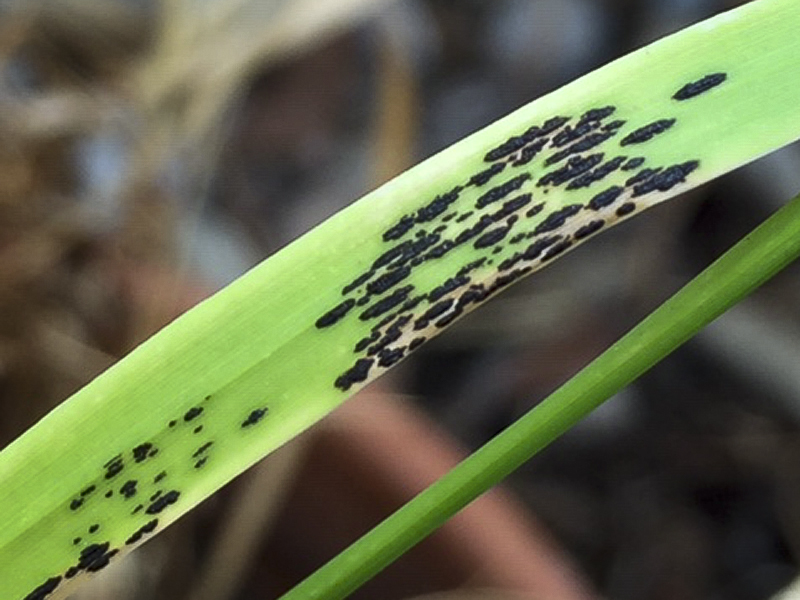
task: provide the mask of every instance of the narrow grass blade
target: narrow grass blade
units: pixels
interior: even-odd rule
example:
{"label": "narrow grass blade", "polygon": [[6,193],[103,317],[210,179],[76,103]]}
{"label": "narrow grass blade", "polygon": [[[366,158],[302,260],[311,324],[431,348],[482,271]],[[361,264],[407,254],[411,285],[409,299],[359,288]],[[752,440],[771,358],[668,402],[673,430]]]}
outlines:
{"label": "narrow grass blade", "polygon": [[408,171],[321,225],[164,329],[52,412],[0,454],[0,597],[40,600],[73,584],[158,532],[261,457],[312,424],[432,336],[506,286],[614,223],[800,137],[800,36],[800,4],[793,0],[759,0],[673,35],[613,63],[525,107]]}
{"label": "narrow grass blade", "polygon": [[800,200],[798,196],[736,245],[622,338],[550,396],[428,488],[281,598],[285,600],[337,599],[344,598],[441,525],[458,511],[503,479],[610,397],[630,383],[790,263],[800,257]]}

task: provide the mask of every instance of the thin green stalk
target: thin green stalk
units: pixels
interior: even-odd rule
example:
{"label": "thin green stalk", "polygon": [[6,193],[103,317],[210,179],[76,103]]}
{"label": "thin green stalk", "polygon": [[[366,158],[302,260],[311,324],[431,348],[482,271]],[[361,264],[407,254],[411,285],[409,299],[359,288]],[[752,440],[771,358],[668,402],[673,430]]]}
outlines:
{"label": "thin green stalk", "polygon": [[282,600],[334,599],[345,597],[483,493],[499,482],[602,403],[634,380],[800,255],[800,200],[798,196],[731,249],[617,342],[545,400],[435,483],[285,595]]}

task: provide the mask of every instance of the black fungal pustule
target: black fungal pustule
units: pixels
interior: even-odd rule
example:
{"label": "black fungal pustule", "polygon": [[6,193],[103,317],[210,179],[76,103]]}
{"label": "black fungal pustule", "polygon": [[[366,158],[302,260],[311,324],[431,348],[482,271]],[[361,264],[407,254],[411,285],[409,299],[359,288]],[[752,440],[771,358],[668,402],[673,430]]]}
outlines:
{"label": "black fungal pustule", "polygon": [[586,238],[600,230],[605,225],[605,221],[601,219],[597,220],[593,220],[577,229],[574,235],[575,240],[580,240]]}
{"label": "black fungal pustule", "polygon": [[356,300],[351,298],[344,301],[323,315],[316,321],[315,326],[319,329],[325,328],[333,325],[345,317],[348,312],[356,305]]}
{"label": "black fungal pustule", "polygon": [[488,248],[502,241],[507,235],[512,228],[509,226],[503,226],[488,231],[482,235],[474,242],[473,247],[476,249]]}
{"label": "black fungal pustule", "polygon": [[437,196],[427,205],[419,209],[416,214],[415,219],[415,223],[422,223],[434,220],[438,216],[443,213],[457,200],[460,193],[463,189],[460,185],[448,192]]}
{"label": "black fungal pustule", "polygon": [[446,295],[453,291],[469,284],[472,280],[465,274],[460,274],[455,277],[449,278],[443,283],[435,288],[429,293],[428,298],[431,303],[434,303]]}
{"label": "black fungal pustule", "polygon": [[481,209],[504,198],[518,189],[527,181],[531,179],[530,173],[523,173],[512,178],[500,185],[489,190],[477,199],[475,207]]}
{"label": "black fungal pustule", "polygon": [[457,223],[461,223],[469,219],[474,213],[474,211],[468,211],[466,212],[461,214],[457,217],[456,221]]}
{"label": "black fungal pustule", "polygon": [[642,182],[648,179],[664,169],[661,167],[657,167],[655,168],[647,168],[643,169],[631,177],[626,180],[625,185],[629,187]]}
{"label": "black fungal pustule", "polygon": [[201,457],[194,465],[194,469],[199,469],[203,467],[206,463],[208,461],[208,457]]}
{"label": "black fungal pustule", "polygon": [[629,134],[620,141],[620,146],[625,146],[647,142],[657,135],[661,134],[669,129],[676,123],[676,119],[672,118],[670,119],[661,119],[637,129]]}
{"label": "black fungal pustule", "polygon": [[612,115],[616,111],[616,107],[610,105],[604,107],[591,109],[584,113],[580,118],[578,124],[579,125],[594,121],[601,121]]}
{"label": "black fungal pustule", "polygon": [[[368,281],[376,274],[376,270],[369,270],[358,277],[353,281],[342,289],[342,295],[346,295],[353,291]],[[413,226],[413,218],[411,221]]]}
{"label": "black fungal pustule", "polygon": [[354,347],[354,351],[357,353],[363,352],[368,347],[375,342],[380,338],[380,331],[372,331],[370,335],[359,340]]}
{"label": "black fungal pustule", "polygon": [[644,157],[635,157],[629,159],[626,163],[622,165],[621,169],[624,171],[630,171],[638,168],[643,165],[646,160]]}
{"label": "black fungal pustule", "polygon": [[565,166],[546,174],[537,181],[537,187],[548,185],[558,186],[592,169],[602,162],[604,157],[604,153],[597,153],[586,157],[577,156],[571,157]]}
{"label": "black fungal pustule", "polygon": [[428,327],[431,321],[444,314],[454,306],[456,300],[453,298],[448,298],[436,303],[428,309],[414,322],[414,330],[420,330]]}
{"label": "black fungal pustule", "polygon": [[370,370],[374,364],[374,359],[368,358],[359,358],[352,367],[337,377],[334,384],[337,388],[343,391],[348,391],[353,385],[367,380]]}
{"label": "black fungal pustule", "polygon": [[414,338],[410,343],[408,347],[408,351],[413,351],[420,347],[425,342],[427,338],[421,336],[421,337]]}
{"label": "black fungal pustule", "polygon": [[632,197],[638,197],[656,191],[665,192],[686,181],[686,177],[699,167],[699,161],[694,160],[682,163],[677,165],[673,165],[643,181],[633,187]]}
{"label": "black fungal pustule", "polygon": [[170,428],[174,428],[177,424],[177,420],[170,420],[168,424],[169,429]]}
{"label": "black fungal pustule", "polygon": [[620,217],[626,216],[635,211],[636,207],[635,203],[631,202],[626,202],[619,207],[616,211],[616,215]]}
{"label": "black fungal pustule", "polygon": [[567,219],[575,215],[584,207],[579,204],[571,204],[563,207],[549,214],[542,222],[538,224],[534,230],[536,235],[553,231],[563,226]]}
{"label": "black fungal pustule", "polygon": [[111,558],[118,553],[117,549],[109,549],[111,543],[106,542],[89,545],[81,551],[79,561],[75,568],[77,571],[84,570],[91,572],[97,572],[108,565]]}
{"label": "black fungal pustule", "polygon": [[145,508],[144,507],[142,504],[138,504],[133,510],[131,514],[136,514]]}
{"label": "black fungal pustule", "polygon": [[204,425],[198,425],[193,431],[194,434],[198,434],[202,432],[204,427],[202,426]]}
{"label": "black fungal pustule", "polygon": [[542,257],[542,262],[547,261],[562,253],[572,246],[573,242],[569,239],[565,239],[553,245],[546,251]]}
{"label": "black fungal pustule", "polygon": [[624,188],[620,186],[613,186],[599,193],[592,198],[587,205],[588,208],[592,210],[598,211],[614,203],[624,192]]}
{"label": "black fungal pustule", "polygon": [[511,215],[528,204],[532,201],[532,195],[529,193],[525,193],[505,202],[500,209],[488,216],[494,221],[499,221]]}
{"label": "black fungal pustule", "polygon": [[129,499],[134,497],[137,492],[137,488],[138,480],[129,480],[122,485],[119,491],[125,499]]}
{"label": "black fungal pustule", "polygon": [[56,576],[48,579],[25,596],[23,600],[43,600],[57,589],[62,580],[62,576]]}
{"label": "black fungal pustule", "polygon": [[607,161],[596,168],[581,175],[571,181],[567,186],[567,190],[573,190],[588,187],[594,183],[600,181],[612,173],[619,169],[625,160],[625,157],[616,157]]}
{"label": "black fungal pustule", "polygon": [[483,266],[486,263],[487,259],[486,257],[482,257],[465,265],[459,269],[456,276],[457,278],[464,277]]}
{"label": "black fungal pustule", "polygon": [[100,525],[98,524],[94,524],[90,526],[88,530],[89,533],[92,534],[96,533],[100,529]]}
{"label": "black fungal pustule", "polygon": [[198,417],[202,414],[204,409],[201,407],[197,406],[191,408],[184,414],[183,419],[186,422],[190,422]]}
{"label": "black fungal pustule", "polygon": [[545,203],[543,202],[534,206],[525,213],[525,217],[530,218],[537,215],[544,209]]}
{"label": "black fungal pustule", "polygon": [[81,537],[77,537],[72,540],[72,544],[74,545],[78,545],[81,543],[82,539]]}
{"label": "black fungal pustule", "polygon": [[143,443],[133,448],[132,453],[135,462],[140,463],[147,459],[149,453],[153,447],[153,444],[149,443]]}
{"label": "black fungal pustule", "polygon": [[590,134],[566,148],[552,155],[545,160],[545,165],[550,166],[559,162],[570,156],[584,152],[598,146],[616,135],[615,131],[599,133]]}
{"label": "black fungal pustule", "polygon": [[125,542],[126,545],[132,545],[140,541],[144,536],[153,532],[157,528],[158,524],[158,519],[153,519],[142,526],[131,535]]}
{"label": "black fungal pustule", "polygon": [[78,510],[82,506],[84,502],[84,498],[78,498],[71,501],[69,506],[70,510],[74,511]]}
{"label": "black fungal pustule", "polygon": [[167,477],[167,475],[166,471],[162,471],[156,475],[153,480],[154,483],[158,483]]}
{"label": "black fungal pustule", "polygon": [[671,98],[680,101],[684,101],[693,98],[706,92],[721,84],[727,80],[727,74],[722,72],[707,75],[696,81],[688,83],[679,89]]}
{"label": "black fungal pustule", "polygon": [[411,267],[407,265],[400,268],[390,271],[379,277],[367,285],[367,293],[371,295],[378,295],[384,293],[407,277],[411,274]]}
{"label": "black fungal pustule", "polygon": [[213,441],[209,441],[199,447],[192,455],[193,459],[198,457],[212,447],[214,443]]}
{"label": "black fungal pustule", "polygon": [[546,137],[538,140],[524,147],[519,154],[519,156],[512,163],[513,166],[517,167],[525,165],[531,162],[544,148],[551,139]]}
{"label": "black fungal pustule", "polygon": [[91,485],[86,488],[80,492],[80,497],[85,497],[91,494],[97,489],[95,485]]}
{"label": "black fungal pustule", "polygon": [[487,183],[495,176],[503,171],[505,167],[505,163],[500,162],[494,164],[490,167],[472,176],[469,181],[469,185],[480,186],[484,185]]}
{"label": "black fungal pustule", "polygon": [[148,514],[158,514],[171,505],[175,504],[179,500],[180,492],[172,490],[163,495],[149,505],[145,511]]}
{"label": "black fungal pustule", "polygon": [[110,498],[113,497],[114,493],[113,490],[109,490],[105,493],[104,497],[106,498]]}
{"label": "black fungal pustule", "polygon": [[383,233],[382,238],[385,241],[391,241],[399,239],[413,227],[415,222],[413,217],[409,215],[404,215],[398,222]]}
{"label": "black fungal pustule", "polygon": [[405,356],[406,348],[405,346],[394,348],[388,348],[380,351],[378,355],[378,366],[384,368],[389,368],[401,360]]}
{"label": "black fungal pustule", "polygon": [[556,147],[563,147],[583,137],[599,127],[601,123],[598,121],[587,121],[585,122],[579,122],[575,127],[567,126],[560,132],[552,138],[551,146]]}
{"label": "black fungal pustule", "polygon": [[363,321],[369,320],[385,314],[401,304],[407,300],[409,295],[414,288],[411,284],[397,289],[391,294],[374,303],[359,315],[359,319]]}
{"label": "black fungal pustule", "polygon": [[247,428],[257,424],[261,421],[268,411],[268,407],[263,407],[252,410],[245,420],[241,424],[241,428]]}
{"label": "black fungal pustule", "polygon": [[121,455],[117,455],[106,463],[104,465],[106,472],[104,476],[105,479],[110,480],[124,470],[124,463],[123,459]]}
{"label": "black fungal pustule", "polygon": [[551,118],[540,127],[532,126],[522,134],[517,136],[513,136],[497,147],[489,151],[484,158],[484,162],[493,162],[502,159],[515,153],[521,150],[527,145],[544,136],[548,135],[561,127],[570,120],[568,117],[563,117],[560,116]]}

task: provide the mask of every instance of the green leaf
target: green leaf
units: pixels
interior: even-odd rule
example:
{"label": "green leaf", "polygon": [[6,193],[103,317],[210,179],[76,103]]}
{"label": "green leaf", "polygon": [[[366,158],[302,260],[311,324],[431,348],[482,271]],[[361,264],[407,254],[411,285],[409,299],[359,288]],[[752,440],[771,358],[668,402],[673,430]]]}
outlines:
{"label": "green leaf", "polygon": [[543,266],[587,238],[625,218],[800,137],[799,3],[794,0],[759,0],[661,40],[528,105],[417,166],[342,211],[164,329],[48,415],[0,454],[0,510],[0,598],[42,599],[97,570],[161,530],[250,465],[325,415],[350,395],[442,329],[514,281]]}

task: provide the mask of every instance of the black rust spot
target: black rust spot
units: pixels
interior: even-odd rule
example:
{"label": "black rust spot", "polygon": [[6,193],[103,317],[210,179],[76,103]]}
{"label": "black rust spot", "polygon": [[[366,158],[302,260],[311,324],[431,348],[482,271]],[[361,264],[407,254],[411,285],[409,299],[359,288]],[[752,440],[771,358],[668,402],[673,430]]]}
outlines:
{"label": "black rust spot", "polygon": [[636,197],[644,195],[654,191],[667,192],[675,186],[681,183],[685,182],[687,176],[699,167],[699,161],[688,161],[681,164],[671,166],[664,170],[650,177],[641,183],[634,186],[632,196]]}
{"label": "black rust spot", "polygon": [[382,239],[386,242],[399,239],[413,227],[415,222],[413,217],[409,215],[405,215],[400,220],[400,221],[383,233]]}
{"label": "black rust spot", "polygon": [[414,286],[409,285],[395,290],[392,294],[376,302],[370,306],[358,316],[360,320],[365,321],[382,315],[404,302],[408,297]]}
{"label": "black rust spot", "polygon": [[622,217],[626,216],[635,211],[636,207],[635,203],[631,202],[626,202],[619,207],[616,212],[617,216]]}
{"label": "black rust spot", "polygon": [[624,191],[624,188],[617,186],[613,186],[596,195],[591,199],[587,205],[589,209],[597,211],[608,206],[617,200]]}
{"label": "black rust spot", "polygon": [[369,371],[374,364],[374,360],[370,358],[362,358],[357,360],[353,367],[346,371],[337,378],[334,385],[341,390],[346,391],[350,389],[354,384],[364,382],[368,377]]}
{"label": "black rust spot", "polygon": [[151,443],[143,443],[133,448],[132,452],[134,459],[135,463],[140,463],[144,461],[148,456],[149,451],[154,447]]}
{"label": "black rust spot", "polygon": [[676,119],[661,119],[640,128],[632,132],[620,141],[620,146],[643,143],[649,141],[654,137],[668,130],[676,123]]}
{"label": "black rust spot", "polygon": [[260,422],[267,413],[268,409],[266,406],[262,408],[254,409],[241,424],[241,428],[246,428],[254,425]]}
{"label": "black rust spot", "polygon": [[555,211],[548,215],[534,230],[535,234],[547,233],[557,229],[564,225],[567,219],[576,214],[583,208],[581,204],[572,204]]}
{"label": "black rust spot", "polygon": [[153,519],[141,527],[136,531],[126,540],[125,545],[132,545],[138,542],[146,535],[153,532],[157,527],[158,523],[158,519]]}
{"label": "black rust spot", "polygon": [[476,186],[480,186],[484,185],[495,176],[503,171],[505,167],[505,163],[500,162],[494,164],[489,168],[474,175],[469,179],[469,184]]}
{"label": "black rust spot", "polygon": [[26,595],[23,600],[43,600],[48,596],[53,593],[60,584],[62,580],[62,576],[56,576],[50,578]]}
{"label": "black rust spot", "polygon": [[491,189],[477,199],[475,207],[480,209],[500,200],[517,190],[527,181],[531,179],[530,174],[524,173],[513,178],[498,186]]}
{"label": "black rust spot", "polygon": [[671,97],[679,101],[684,101],[693,98],[710,90],[726,81],[727,77],[726,73],[721,72],[707,75],[699,80],[686,84]]}
{"label": "black rust spot", "polygon": [[201,407],[192,407],[184,414],[183,419],[185,422],[189,422],[200,416],[203,412],[204,409]]}
{"label": "black rust spot", "polygon": [[157,514],[161,512],[169,506],[177,502],[180,495],[180,492],[173,490],[168,492],[160,497],[148,506],[145,512],[148,514]]}
{"label": "black rust spot", "polygon": [[603,228],[605,224],[605,220],[599,219],[601,220],[594,220],[581,227],[575,232],[574,237],[577,240],[583,239],[593,234]]}
{"label": "black rust spot", "polygon": [[538,180],[537,185],[539,187],[550,185],[558,186],[586,172],[595,167],[602,162],[604,155],[602,152],[585,157],[575,156],[571,158],[565,166],[546,174]]}
{"label": "black rust spot", "polygon": [[328,327],[333,325],[346,316],[347,313],[355,306],[356,302],[354,299],[350,298],[335,307],[318,319],[315,324],[318,329]]}
{"label": "black rust spot", "polygon": [[120,492],[124,497],[125,499],[129,499],[135,496],[137,492],[137,480],[129,480],[120,488]]}

